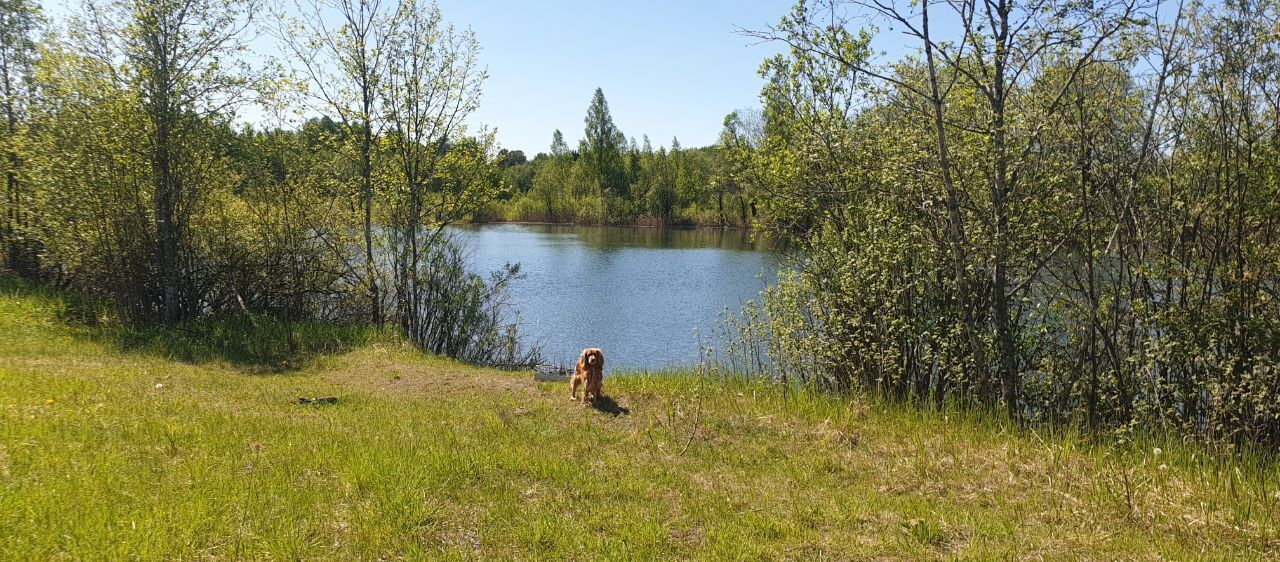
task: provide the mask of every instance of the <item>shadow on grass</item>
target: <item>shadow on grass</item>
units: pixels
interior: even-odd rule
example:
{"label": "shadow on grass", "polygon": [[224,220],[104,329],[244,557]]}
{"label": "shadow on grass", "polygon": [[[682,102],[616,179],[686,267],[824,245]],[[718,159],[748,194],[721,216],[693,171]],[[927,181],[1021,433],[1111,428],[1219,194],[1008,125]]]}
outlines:
{"label": "shadow on grass", "polygon": [[618,404],[612,397],[606,396],[601,396],[590,402],[592,408],[600,412],[612,415],[616,417],[623,414],[630,414],[630,410]]}
{"label": "shadow on grass", "polygon": [[384,339],[386,332],[373,327],[309,321],[288,323],[267,315],[243,313],[206,318],[177,325],[134,329],[117,328],[108,336],[124,350],[159,354],[171,359],[194,363],[218,361],[264,373],[281,373],[300,369],[319,357],[343,354],[374,341]]}
{"label": "shadow on grass", "polygon": [[31,301],[32,308],[42,308],[52,313],[57,320],[73,328],[76,335],[84,339],[119,348],[124,351],[149,354],[191,363],[222,362],[257,373],[281,373],[301,369],[314,359],[329,355],[339,355],[370,343],[389,339],[390,331],[366,325],[310,321],[288,323],[269,315],[240,312],[207,317],[175,325],[135,328],[123,325],[117,320],[108,301],[25,281],[0,272],[0,293]]}

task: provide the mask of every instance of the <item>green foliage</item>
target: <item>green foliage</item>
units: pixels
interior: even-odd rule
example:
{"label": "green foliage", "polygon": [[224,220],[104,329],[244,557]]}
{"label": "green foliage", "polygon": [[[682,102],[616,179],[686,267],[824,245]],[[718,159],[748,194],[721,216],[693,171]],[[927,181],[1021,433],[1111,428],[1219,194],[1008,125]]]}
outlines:
{"label": "green foliage", "polygon": [[622,150],[626,143],[625,137],[613,122],[602,89],[596,88],[585,118],[585,133],[579,151],[584,165],[591,173],[591,178],[599,193],[626,199]]}
{"label": "green foliage", "polygon": [[29,119],[35,92],[35,61],[37,57],[36,35],[44,22],[39,6],[28,0],[8,0],[0,3],[0,85],[0,118],[4,119],[0,134],[0,172],[5,180],[4,197],[0,202],[0,262],[12,270],[33,276],[40,270],[40,239],[37,231],[39,220],[35,194],[25,161],[30,157],[30,142]]}
{"label": "green foliage", "polygon": [[[930,36],[925,9],[950,10],[953,5],[878,6],[877,17],[906,29],[920,50],[898,60],[879,62],[867,48],[871,30],[855,31],[831,2],[802,3],[777,26],[755,35],[784,43],[790,51],[764,62],[764,139],[732,160],[733,175],[760,185],[761,225],[797,247],[796,271],[727,326],[732,364],[826,388],[858,388],[922,403],[958,402],[1003,407],[1013,418],[1131,432],[1165,432],[1233,443],[1280,444],[1280,313],[1274,293],[1280,277],[1276,176],[1277,40],[1269,25],[1279,18],[1272,3],[1234,2],[1219,6],[1162,6],[1174,10],[1156,19],[1127,3],[1105,3],[1085,12],[1064,4],[1061,12],[1007,11],[979,5],[997,22],[1012,16],[1028,23],[1006,35],[991,36],[974,27]],[[1078,37],[1066,45],[1047,38],[1069,29]],[[735,125],[729,118],[723,144],[732,148]],[[1009,56],[1011,52],[1037,53],[1027,60]]]}
{"label": "green foliage", "polygon": [[[504,186],[491,130],[469,135],[462,123],[476,107],[485,75],[475,59],[479,47],[472,32],[452,29],[435,6],[411,0],[378,6],[343,4],[353,18],[339,30],[325,30],[318,13],[283,19],[282,47],[310,54],[302,68],[305,80],[248,66],[245,54],[254,2],[112,0],[88,3],[64,36],[52,35],[31,54],[34,13],[26,3],[0,3],[11,29],[0,28],[0,46],[31,67],[10,77],[29,81],[37,96],[9,97],[8,186],[2,244],[9,268],[111,303],[112,316],[131,327],[180,326],[196,339],[159,345],[181,355],[201,337],[223,342],[238,357],[284,357],[312,322],[398,324],[405,335],[420,334],[419,318],[444,316],[463,323],[451,327],[467,344],[440,349],[429,341],[418,341],[426,349],[485,362],[483,351],[513,355],[515,333],[493,302],[501,296],[500,283],[466,278],[465,290],[426,294],[424,255],[452,255],[439,234],[446,225],[475,217],[503,194]],[[270,114],[282,116],[302,110],[309,99],[329,115],[262,131],[231,125],[251,88],[257,91]],[[228,318],[279,326],[289,337],[255,341]],[[205,330],[206,320],[228,328]]]}
{"label": "green foliage", "polygon": [[505,180],[513,194],[509,200],[493,208],[485,218],[521,221],[587,224],[623,224],[750,227],[756,216],[754,183],[741,164],[759,145],[748,118],[733,120],[733,132],[724,134],[719,145],[685,150],[674,137],[670,146],[653,150],[646,135],[643,146],[626,140],[613,124],[601,91],[588,109],[588,131],[577,152],[570,152],[559,130],[554,132],[550,153],[540,154],[530,162],[510,165],[505,170]]}

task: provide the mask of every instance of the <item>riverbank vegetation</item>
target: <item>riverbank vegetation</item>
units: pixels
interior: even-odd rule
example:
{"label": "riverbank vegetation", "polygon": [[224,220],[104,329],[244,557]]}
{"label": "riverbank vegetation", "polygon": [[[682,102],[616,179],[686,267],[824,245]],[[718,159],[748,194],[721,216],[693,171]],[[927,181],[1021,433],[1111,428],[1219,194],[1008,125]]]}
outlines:
{"label": "riverbank vegetation", "polygon": [[[778,25],[746,34],[787,49],[764,63],[764,141],[750,159],[752,190],[761,194],[761,226],[798,246],[797,266],[757,305],[731,321],[727,363],[744,369],[828,389],[858,389],[923,405],[959,402],[1002,411],[1014,419],[1132,434],[1174,434],[1211,442],[1273,449],[1280,441],[1280,186],[1280,125],[1279,5],[1273,1],[1181,2],[878,2],[819,0],[801,2]],[[907,41],[900,56],[880,53],[877,37]]]}
{"label": "riverbank vegetation", "polygon": [[[718,559],[847,558],[946,559],[1273,559],[1280,550],[1276,464],[1208,454],[1178,441],[1095,442],[1069,432],[1025,432],[998,417],[950,408],[932,411],[856,396],[790,389],[769,381],[723,378],[714,371],[608,376],[605,391],[614,401],[595,410],[567,400],[567,383],[534,383],[528,376],[468,366],[420,353],[395,331],[336,330],[328,323],[294,327],[291,346],[279,324],[202,319],[183,330],[90,326],[92,304],[0,275],[0,540],[1,559],[124,558],[455,559],[554,558]],[[334,403],[298,404],[298,398],[328,398]]]}
{"label": "riverbank vegetation", "polygon": [[[480,46],[471,32],[453,28],[432,3],[301,2],[285,14],[255,0],[90,0],[59,22],[48,22],[31,0],[0,5],[0,37],[6,122],[2,146],[6,191],[0,246],[8,270],[111,302],[113,320],[136,327],[177,326],[205,317],[266,314],[290,326],[307,320],[397,328],[425,350],[486,364],[523,364],[536,360],[536,351],[521,347],[503,291],[519,270],[514,264],[488,278],[468,272],[446,229],[495,199],[502,192],[492,132],[466,130],[464,123],[477,106],[486,74],[475,59]],[[273,41],[287,61],[253,58],[250,41]],[[261,129],[238,123],[237,116],[252,104],[263,114]]]}

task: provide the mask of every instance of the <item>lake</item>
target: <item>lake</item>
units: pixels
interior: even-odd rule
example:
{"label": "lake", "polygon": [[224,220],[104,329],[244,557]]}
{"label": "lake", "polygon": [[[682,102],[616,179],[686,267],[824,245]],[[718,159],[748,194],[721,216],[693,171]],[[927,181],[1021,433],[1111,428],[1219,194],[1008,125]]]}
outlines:
{"label": "lake", "polygon": [[508,262],[519,262],[524,278],[513,282],[511,296],[519,311],[521,334],[527,341],[542,345],[545,361],[571,366],[584,347],[601,347],[606,355],[605,370],[650,370],[693,364],[698,358],[697,328],[705,341],[714,335],[718,319],[726,308],[737,311],[746,301],[757,298],[761,290],[775,279],[780,259],[765,244],[752,242],[747,231],[730,230],[504,224],[459,227],[458,236],[467,243],[472,270],[486,275]]}

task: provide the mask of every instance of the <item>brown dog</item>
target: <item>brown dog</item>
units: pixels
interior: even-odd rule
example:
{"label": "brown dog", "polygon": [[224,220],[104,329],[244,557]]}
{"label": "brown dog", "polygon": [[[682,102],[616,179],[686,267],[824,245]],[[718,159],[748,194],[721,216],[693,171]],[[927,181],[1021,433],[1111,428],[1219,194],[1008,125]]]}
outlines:
{"label": "brown dog", "polygon": [[601,397],[604,359],[601,349],[597,348],[586,348],[582,353],[576,364],[575,372],[571,380],[571,400],[577,400],[578,386],[584,386],[584,403],[592,401]]}

